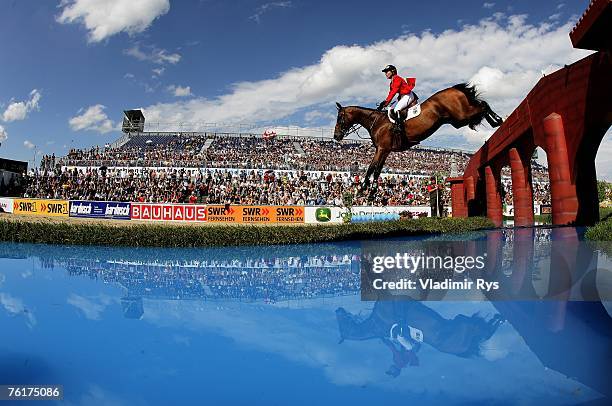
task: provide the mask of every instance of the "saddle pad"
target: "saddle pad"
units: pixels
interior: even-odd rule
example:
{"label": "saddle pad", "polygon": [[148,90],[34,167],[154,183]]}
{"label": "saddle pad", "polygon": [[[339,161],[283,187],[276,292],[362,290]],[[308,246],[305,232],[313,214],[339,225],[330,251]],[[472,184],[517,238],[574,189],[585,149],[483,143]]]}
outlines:
{"label": "saddle pad", "polygon": [[405,120],[406,121],[410,119],[418,116],[421,112],[421,107],[419,103],[416,104],[416,105],[408,109],[407,114],[407,116]]}
{"label": "saddle pad", "polygon": [[408,326],[408,327],[410,331],[410,336],[414,341],[419,342],[423,342],[423,332],[419,329],[415,328],[411,326]]}
{"label": "saddle pad", "polygon": [[[417,103],[416,105],[412,107],[407,110],[407,116],[405,120],[406,121],[410,119],[418,116],[421,112],[421,108],[420,103]],[[391,116],[391,112],[392,108],[387,110],[388,119],[393,123],[395,123],[395,121]]]}

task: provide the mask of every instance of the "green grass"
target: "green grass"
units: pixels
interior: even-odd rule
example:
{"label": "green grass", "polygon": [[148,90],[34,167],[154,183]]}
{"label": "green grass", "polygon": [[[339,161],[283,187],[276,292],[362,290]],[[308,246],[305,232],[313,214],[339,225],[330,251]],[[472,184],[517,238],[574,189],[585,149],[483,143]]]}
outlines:
{"label": "green grass", "polygon": [[585,235],[586,239],[592,241],[600,249],[612,258],[612,208],[600,208],[600,217],[602,220],[594,226],[588,228]]}
{"label": "green grass", "polygon": [[211,225],[199,227],[175,225],[139,224],[121,226],[86,223],[76,223],[32,222],[21,220],[0,220],[0,241],[24,242],[54,244],[76,245],[124,246],[175,247],[234,246],[294,244],[383,238],[388,237],[448,233],[459,233],[495,227],[488,219],[480,217],[471,218],[431,218],[359,224],[279,226],[259,226],[253,225],[219,226]]}

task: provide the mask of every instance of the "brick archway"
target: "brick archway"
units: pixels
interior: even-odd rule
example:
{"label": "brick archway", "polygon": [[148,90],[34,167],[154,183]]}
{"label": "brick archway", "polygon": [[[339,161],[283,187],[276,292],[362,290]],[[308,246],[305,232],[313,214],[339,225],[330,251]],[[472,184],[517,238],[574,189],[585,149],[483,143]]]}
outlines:
{"label": "brick archway", "polygon": [[536,147],[541,147],[547,155],[552,203],[553,224],[591,225],[599,220],[595,157],[600,144],[612,121],[612,58],[610,38],[612,33],[612,0],[595,0],[589,7],[570,35],[575,47],[598,51],[541,79],[521,103],[498,129],[473,156],[467,166],[463,176],[450,179],[453,213],[455,217],[486,215],[498,226],[502,226],[501,181],[500,168],[509,164],[511,168],[515,211],[515,226],[528,226],[533,224],[533,191],[531,177],[531,157]]}

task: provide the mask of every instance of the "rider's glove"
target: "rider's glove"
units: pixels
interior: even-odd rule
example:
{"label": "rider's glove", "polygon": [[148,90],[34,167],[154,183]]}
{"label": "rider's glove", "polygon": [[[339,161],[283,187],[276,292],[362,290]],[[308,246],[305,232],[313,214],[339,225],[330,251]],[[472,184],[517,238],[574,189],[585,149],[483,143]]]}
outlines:
{"label": "rider's glove", "polygon": [[382,111],[386,105],[387,104],[386,101],[381,101],[383,102],[380,102],[377,108],[378,111]]}

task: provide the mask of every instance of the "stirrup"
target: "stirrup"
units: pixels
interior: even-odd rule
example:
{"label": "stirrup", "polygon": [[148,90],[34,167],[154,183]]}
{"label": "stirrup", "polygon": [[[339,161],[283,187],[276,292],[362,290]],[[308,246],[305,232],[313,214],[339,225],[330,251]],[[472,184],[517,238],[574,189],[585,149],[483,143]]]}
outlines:
{"label": "stirrup", "polygon": [[403,122],[404,121],[395,120],[397,121],[393,124],[392,129],[393,132],[399,135],[401,135],[404,133]]}

